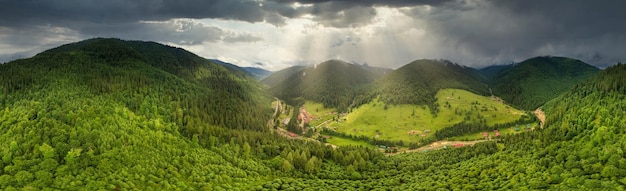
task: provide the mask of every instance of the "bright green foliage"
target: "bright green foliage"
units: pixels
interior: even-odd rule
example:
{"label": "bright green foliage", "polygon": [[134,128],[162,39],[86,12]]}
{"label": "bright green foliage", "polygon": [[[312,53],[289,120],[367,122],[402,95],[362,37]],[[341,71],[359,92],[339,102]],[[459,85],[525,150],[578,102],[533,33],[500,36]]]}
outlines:
{"label": "bright green foliage", "polygon": [[505,69],[501,71],[490,80],[494,94],[499,96],[510,104],[526,110],[534,110],[548,101],[571,89],[574,85],[590,77],[594,74],[599,71],[599,69],[575,59],[560,57],[535,57],[527,60]]}
{"label": "bright green foliage", "polygon": [[39,147],[39,151],[41,152],[44,157],[44,159],[53,159],[55,157],[55,153],[54,148],[53,148],[46,143],[44,143]]}

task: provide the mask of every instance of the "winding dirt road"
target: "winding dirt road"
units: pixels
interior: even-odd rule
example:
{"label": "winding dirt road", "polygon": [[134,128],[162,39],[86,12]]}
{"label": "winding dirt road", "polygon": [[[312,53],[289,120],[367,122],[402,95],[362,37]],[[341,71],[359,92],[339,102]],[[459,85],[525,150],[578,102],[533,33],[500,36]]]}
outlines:
{"label": "winding dirt road", "polygon": [[545,118],[546,120],[545,113],[540,109],[542,108],[537,108],[533,113],[535,114],[540,121],[541,122],[540,126],[542,130],[543,129],[545,122]]}

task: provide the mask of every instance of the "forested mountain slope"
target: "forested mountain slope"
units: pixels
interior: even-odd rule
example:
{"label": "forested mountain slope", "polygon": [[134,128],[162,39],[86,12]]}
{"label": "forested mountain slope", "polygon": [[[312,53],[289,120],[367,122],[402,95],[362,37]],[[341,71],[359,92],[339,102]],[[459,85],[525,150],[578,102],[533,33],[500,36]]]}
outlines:
{"label": "forested mountain slope", "polygon": [[266,126],[272,112],[270,106],[271,98],[258,82],[246,75],[241,76],[184,50],[150,42],[124,41],[116,39],[92,39],[55,48],[32,57],[0,65],[0,190],[230,190],[234,189],[247,190],[259,188],[268,181],[281,177],[348,177],[346,172],[321,173],[354,164],[353,169],[361,169],[371,165],[383,156],[380,152],[370,149],[347,147],[336,149],[314,142],[287,139],[272,133]]}
{"label": "forested mountain slope", "polygon": [[291,76],[307,68],[307,66],[293,66],[277,71],[273,73],[269,76],[263,79],[261,82],[271,87],[276,85],[286,80]]}
{"label": "forested mountain slope", "polygon": [[626,104],[626,65],[618,65],[606,69],[587,82],[577,85],[571,90],[544,106],[548,114],[547,126],[543,129],[538,129],[511,136],[502,137],[498,143],[491,142],[479,143],[474,146],[419,153],[402,154],[386,158],[365,172],[361,172],[350,179],[344,180],[288,178],[272,181],[280,187],[347,190],[352,189],[443,190],[529,190],[541,189],[558,190],[623,190],[626,184],[626,158],[624,154],[626,147]]}
{"label": "forested mountain slope", "polygon": [[511,64],[507,65],[494,65],[483,68],[478,70],[483,77],[489,81],[490,81],[497,76],[502,72],[513,67],[514,65],[515,64]]}
{"label": "forested mountain slope", "polygon": [[252,78],[242,77],[183,50],[154,43],[105,39],[92,39],[50,50],[33,57],[0,65],[0,190],[315,190],[514,190],[537,189],[572,190],[622,190],[626,184],[626,118],[626,66],[619,64],[600,72],[589,80],[578,84],[561,96],[547,103],[543,108],[548,113],[545,129],[536,129],[472,146],[384,157],[379,151],[362,147],[329,147],[316,142],[280,137],[266,128],[271,113],[270,98]]}
{"label": "forested mountain slope", "polygon": [[435,95],[439,89],[452,88],[463,89],[481,95],[488,95],[488,90],[481,77],[475,69],[470,68],[446,61],[438,60],[417,60],[396,70],[380,79],[376,83],[376,92],[380,97],[381,101],[390,104],[404,104],[427,105],[432,106],[435,102]]}
{"label": "forested mountain slope", "polygon": [[507,69],[501,71],[490,80],[493,93],[511,104],[527,110],[533,110],[550,100],[560,95],[570,89],[576,84],[588,78],[600,70],[595,67],[578,60],[562,57],[535,57],[514,65]]}
{"label": "forested mountain slope", "polygon": [[[337,60],[330,60],[294,73],[285,78],[281,81],[272,85],[273,75],[264,80],[267,84],[271,85],[270,90],[275,96],[287,101],[300,97],[305,99],[322,103],[327,107],[337,108],[341,110],[348,108],[357,96],[366,93],[367,86],[385,73],[379,68],[373,68],[349,63]],[[283,72],[278,72],[274,75],[282,75]],[[291,68],[286,70],[292,70]]]}
{"label": "forested mountain slope", "polygon": [[244,73],[258,80],[260,80],[270,75],[271,75],[272,72],[260,68],[252,67],[240,67],[231,63],[228,63],[220,60],[214,59],[209,59],[209,61],[213,62],[213,63],[221,65],[228,69],[232,72],[238,74],[243,72]]}
{"label": "forested mountain slope", "polygon": [[242,69],[243,69],[254,76],[256,79],[261,80],[267,77],[272,74],[272,71],[269,71],[261,68],[255,67],[242,67]]}

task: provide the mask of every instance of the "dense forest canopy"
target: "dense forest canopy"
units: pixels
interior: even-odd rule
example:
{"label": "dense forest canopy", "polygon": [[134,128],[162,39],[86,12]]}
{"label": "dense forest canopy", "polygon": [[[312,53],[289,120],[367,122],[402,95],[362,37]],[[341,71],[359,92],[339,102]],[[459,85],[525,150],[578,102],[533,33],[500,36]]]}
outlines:
{"label": "dense forest canopy", "polygon": [[576,84],[590,77],[600,70],[595,67],[578,60],[561,57],[535,57],[516,64],[512,66],[499,68],[502,70],[496,74],[489,74],[489,69],[482,71],[488,76],[492,76],[490,83],[494,93],[511,104],[527,110],[533,110],[537,108],[572,88]]}
{"label": "dense forest canopy", "polygon": [[428,105],[434,113],[437,113],[438,106],[435,105],[435,95],[440,89],[451,88],[463,89],[481,95],[488,95],[489,91],[486,85],[481,77],[475,69],[470,68],[456,64],[443,60],[417,60],[396,70],[377,81],[375,85],[376,93],[383,102],[390,104],[405,104]]}
{"label": "dense forest canopy", "polygon": [[[262,84],[247,75],[237,73],[180,49],[150,42],[124,41],[116,39],[92,39],[55,48],[32,57],[0,65],[0,189],[5,190],[304,190],[510,190],[537,189],[574,190],[621,190],[626,184],[626,118],[626,66],[621,64],[613,66],[576,85],[542,107],[546,111],[547,121],[544,127],[472,146],[386,156],[378,150],[357,146],[332,147],[313,141],[280,136],[267,124],[271,117],[271,96]],[[454,81],[432,82],[435,87],[452,85],[470,89],[484,95],[488,93],[477,76],[448,72],[439,74]],[[436,63],[421,63],[433,71],[464,71],[469,69],[456,65]],[[422,84],[413,84],[411,88],[427,88]],[[417,77],[428,77],[432,72]],[[396,100],[391,95],[388,101]]]}
{"label": "dense forest canopy", "polygon": [[[369,92],[368,85],[383,75],[389,70],[348,63],[337,60],[330,60],[319,64],[302,69],[298,67],[289,68],[281,72],[277,72],[263,81],[268,84],[273,95],[290,103],[298,97],[322,103],[327,107],[337,108],[343,111],[353,105],[354,100],[359,98],[360,96]],[[275,82],[278,78],[279,82]]]}

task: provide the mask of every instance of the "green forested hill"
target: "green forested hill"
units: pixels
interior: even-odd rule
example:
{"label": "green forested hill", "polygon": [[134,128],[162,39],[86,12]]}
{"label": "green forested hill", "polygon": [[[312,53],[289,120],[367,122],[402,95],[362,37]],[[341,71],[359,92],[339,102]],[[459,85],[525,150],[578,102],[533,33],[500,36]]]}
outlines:
{"label": "green forested hill", "polygon": [[623,190],[626,184],[626,118],[626,66],[619,64],[600,72],[589,80],[578,84],[561,96],[547,103],[543,108],[547,114],[547,126],[471,146],[384,157],[381,152],[363,147],[330,147],[311,141],[285,138],[272,133],[266,126],[271,113],[269,96],[250,77],[242,77],[183,50],[154,43],[105,39],[92,39],[50,50],[33,57],[0,65],[0,190],[523,190],[527,189],[580,190]]}
{"label": "green forested hill", "polygon": [[488,95],[488,90],[477,70],[455,64],[448,61],[430,60],[417,60],[400,68],[385,76],[376,82],[376,88],[377,92],[380,96],[381,101],[391,104],[404,104],[427,105],[432,106],[435,102],[435,95],[439,89],[452,88],[463,89],[481,95]]}
{"label": "green forested hill", "polygon": [[[287,101],[300,97],[310,100],[322,103],[327,107],[333,107],[342,110],[348,108],[357,96],[367,93],[365,90],[369,84],[384,74],[382,69],[352,64],[337,60],[330,60],[294,73],[285,77],[285,78],[276,84],[273,80],[287,72],[277,72],[263,81],[271,86],[270,91],[276,96]],[[289,68],[285,70],[293,71],[295,69]]]}
{"label": "green forested hill", "polygon": [[581,61],[569,58],[559,57],[535,57],[522,62],[500,72],[491,79],[491,85],[494,94],[499,96],[506,101],[523,109],[529,110],[533,110],[570,89],[579,82],[588,78],[600,70]]}
{"label": "green forested hill", "polygon": [[332,170],[354,164],[351,169],[361,169],[371,165],[383,155],[371,149],[347,147],[336,149],[314,142],[287,139],[272,133],[266,125],[271,116],[270,97],[257,81],[245,75],[240,75],[181,49],[150,42],[126,41],[115,39],[91,39],[49,50],[30,58],[7,63],[0,66],[0,190],[248,190],[260,188],[269,181],[282,177],[348,177],[348,173]]}
{"label": "green forested hill", "polygon": [[[151,42],[129,41],[97,38],[65,45],[43,52],[32,58],[6,64],[2,71],[7,74],[2,81],[8,95],[28,94],[32,88],[51,88],[44,91],[73,89],[79,92],[87,91],[97,95],[119,96],[119,101],[134,112],[141,112],[149,109],[142,107],[157,105],[154,114],[169,115],[168,111],[177,111],[182,125],[203,123],[242,129],[264,129],[263,123],[270,117],[271,109],[267,105],[271,97],[263,91],[259,83],[242,72],[237,73],[215,64],[182,49],[170,47]],[[27,81],[20,85],[15,85],[16,81]],[[158,109],[159,106],[168,109]],[[194,119],[203,119],[195,122]]]}
{"label": "green forested hill", "polygon": [[479,143],[474,146],[419,153],[402,154],[386,158],[376,163],[374,167],[351,178],[342,180],[291,178],[272,181],[284,187],[345,190],[354,189],[368,190],[377,189],[408,190],[582,190],[624,190],[626,183],[626,158],[624,154],[626,147],[626,112],[626,65],[617,65],[602,71],[589,81],[578,85],[560,97],[545,105],[548,116],[546,128],[503,137],[498,143],[491,142]]}

